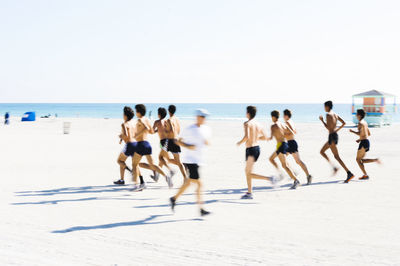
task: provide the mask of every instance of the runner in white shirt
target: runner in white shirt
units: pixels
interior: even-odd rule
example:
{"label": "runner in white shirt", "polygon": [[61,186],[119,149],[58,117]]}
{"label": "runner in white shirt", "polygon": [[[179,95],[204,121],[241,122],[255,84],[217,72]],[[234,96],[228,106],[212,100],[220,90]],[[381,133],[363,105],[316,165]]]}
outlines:
{"label": "runner in white shirt", "polygon": [[176,195],[170,198],[171,207],[173,211],[174,209],[176,201],[193,182],[197,185],[196,195],[197,193],[197,201],[200,208],[200,214],[203,216],[211,213],[203,209],[203,203],[201,197],[201,189],[202,185],[200,180],[199,167],[204,164],[204,152],[209,142],[208,142],[211,135],[211,131],[209,127],[205,125],[206,118],[209,114],[205,109],[196,110],[196,123],[184,129],[180,137],[176,143],[185,148],[183,152],[182,161],[186,169],[188,177]]}

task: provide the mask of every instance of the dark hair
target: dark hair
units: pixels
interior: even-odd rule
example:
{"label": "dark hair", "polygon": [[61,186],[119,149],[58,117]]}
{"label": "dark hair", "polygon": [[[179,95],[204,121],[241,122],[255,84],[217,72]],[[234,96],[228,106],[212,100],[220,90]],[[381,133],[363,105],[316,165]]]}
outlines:
{"label": "dark hair", "polygon": [[361,118],[362,120],[364,118],[366,114],[364,110],[362,109],[358,109],[357,112],[357,116],[358,114]]}
{"label": "dark hair", "polygon": [[279,115],[280,115],[279,111],[275,110],[271,112],[271,116],[276,118],[279,119]]}
{"label": "dark hair", "polygon": [[143,116],[145,116],[146,112],[146,108],[145,105],[141,104],[139,104],[135,106],[136,113],[137,112],[139,113]]}
{"label": "dark hair", "polygon": [[284,115],[289,116],[287,117],[291,118],[292,114],[290,110],[288,109],[286,109],[283,111]]}
{"label": "dark hair", "polygon": [[171,115],[175,114],[176,110],[176,106],[174,105],[169,105],[168,109],[169,113],[173,114]]}
{"label": "dark hair", "polygon": [[128,121],[129,121],[134,117],[134,113],[131,107],[125,106],[123,110],[124,115],[126,116]]}
{"label": "dark hair", "polygon": [[331,110],[333,108],[333,104],[332,101],[327,101],[323,104],[326,106],[330,108]]}
{"label": "dark hair", "polygon": [[258,109],[254,106],[247,106],[247,112],[250,116],[250,119],[252,119],[256,116],[257,110]]}
{"label": "dark hair", "polygon": [[159,109],[158,107],[158,115],[160,115],[160,118],[163,119],[166,117],[167,113],[165,108],[160,107]]}

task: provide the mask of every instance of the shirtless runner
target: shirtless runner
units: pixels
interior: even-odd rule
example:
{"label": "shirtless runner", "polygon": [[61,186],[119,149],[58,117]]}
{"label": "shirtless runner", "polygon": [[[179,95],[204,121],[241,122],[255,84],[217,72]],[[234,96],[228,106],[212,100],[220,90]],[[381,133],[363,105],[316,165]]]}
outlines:
{"label": "shirtless runner", "polygon": [[[166,137],[167,139],[163,149],[166,151],[164,158],[168,159],[168,162],[174,164],[178,166],[183,177],[183,181],[186,181],[187,175],[185,169],[181,161],[180,152],[181,154],[181,149],[179,145],[177,145],[177,140],[180,133],[180,128],[181,130],[179,119],[175,116],[176,108],[175,104],[168,107],[169,118],[166,122],[165,127]],[[173,156],[173,159],[170,159],[167,152],[171,152]]]}
{"label": "shirtless runner", "polygon": [[[365,115],[365,111],[362,109],[358,109],[356,114],[358,121],[359,119],[358,127],[358,131],[355,131],[351,129],[350,128],[350,132],[355,134],[359,136],[359,139],[356,140],[357,143],[359,143],[356,160],[360,168],[363,173],[363,176],[358,179],[363,180],[368,180],[369,178],[364,166],[364,163],[372,163],[374,162],[381,163],[379,159],[365,159],[365,154],[369,151],[370,147],[370,143],[368,139],[368,138],[371,134],[369,130],[367,122],[364,119]],[[344,180],[347,184],[352,178]]]}
{"label": "shirtless runner", "polygon": [[244,123],[244,137],[236,144],[239,146],[244,143],[246,144],[246,164],[245,171],[248,189],[247,193],[240,198],[243,199],[253,199],[252,192],[252,179],[258,179],[270,181],[273,183],[276,181],[274,177],[261,176],[252,172],[254,164],[258,159],[260,154],[260,148],[257,142],[261,139],[266,139],[265,134],[261,127],[254,119],[256,115],[257,110],[255,106],[247,106],[246,118],[249,120]]}
{"label": "shirtless runner", "polygon": [[[132,168],[134,178],[135,186],[133,190],[140,190],[144,188],[144,186],[136,186],[137,182],[137,177],[139,173],[138,167],[141,160],[144,155],[148,162],[148,166],[142,168],[147,168],[157,172],[166,178],[168,184],[171,187],[170,177],[165,174],[156,164],[155,166],[153,159],[151,155],[152,153],[152,148],[150,144],[147,140],[147,136],[154,133],[150,120],[145,116],[146,112],[146,107],[142,104],[137,104],[135,108],[138,119],[136,126],[136,130],[137,134],[136,135],[137,145],[133,159],[133,170]],[[142,167],[142,164],[139,165]]]}
{"label": "shirtless runner", "polygon": [[[135,142],[135,129],[131,122],[131,121],[134,116],[133,110],[129,106],[125,106],[123,110],[123,116],[124,122],[121,126],[122,128],[120,136],[119,134],[120,141],[120,145],[124,140],[125,144],[123,151],[120,154],[117,161],[120,167],[120,179],[114,182],[114,184],[119,185],[125,185],[124,175],[125,177],[125,170],[126,170],[132,173],[132,171],[125,163],[128,158],[129,157],[133,156],[138,142]],[[139,171],[139,176],[142,184],[144,183],[143,178]]]}
{"label": "shirtless runner", "polygon": [[[355,176],[351,172],[346,166],[340,157],[337,147],[338,141],[338,134],[337,132],[345,126],[345,121],[335,113],[332,111],[333,105],[332,101],[328,101],[324,103],[325,111],[327,112],[326,117],[326,122],[324,121],[323,116],[318,117],[329,132],[328,140],[321,149],[320,153],[331,165],[333,169],[333,173],[336,174],[339,169],[334,165],[326,154],[326,150],[330,149],[332,152],[335,158],[347,173],[347,179],[351,179]],[[337,127],[337,122],[340,121],[342,126]]]}
{"label": "shirtless runner", "polygon": [[288,164],[286,157],[289,148],[285,138],[285,134],[288,130],[291,134],[295,133],[285,124],[283,124],[278,121],[279,117],[279,111],[275,110],[271,112],[271,117],[273,124],[271,127],[271,137],[266,140],[271,140],[275,138],[277,142],[277,147],[275,152],[271,155],[269,159],[273,166],[279,171],[280,171],[278,166],[276,162],[275,163],[275,158],[278,157],[280,161],[283,168],[294,181],[294,182],[290,189],[296,189],[300,183],[291,169]]}
{"label": "shirtless runner", "polygon": [[298,150],[298,145],[296,140],[295,139],[295,134],[297,134],[297,132],[293,123],[291,119],[292,114],[290,110],[286,109],[285,109],[283,113],[284,113],[284,118],[286,125],[292,130],[286,130],[285,133],[285,137],[288,141],[288,148],[287,152],[292,155],[298,165],[302,168],[306,175],[307,179],[307,185],[310,185],[312,181],[312,177],[309,172],[306,165],[305,164],[300,158]]}
{"label": "shirtless runner", "polygon": [[[159,167],[162,169],[163,166],[166,166],[170,173],[171,178],[174,174],[174,173],[169,166],[165,158],[168,158],[167,147],[168,143],[167,134],[165,128],[167,122],[166,122],[165,118],[167,114],[167,112],[165,108],[160,107],[159,109],[158,107],[158,117],[159,119],[154,122],[153,127],[154,132],[158,133],[160,140],[160,148],[161,148],[159,156]],[[155,174],[151,176],[157,183],[160,175],[156,172],[153,173]]]}

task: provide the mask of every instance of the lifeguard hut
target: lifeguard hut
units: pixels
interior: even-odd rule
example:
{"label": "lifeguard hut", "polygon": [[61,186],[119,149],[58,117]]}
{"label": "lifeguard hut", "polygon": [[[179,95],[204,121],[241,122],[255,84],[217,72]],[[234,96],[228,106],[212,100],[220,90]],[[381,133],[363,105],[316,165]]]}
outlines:
{"label": "lifeguard hut", "polygon": [[391,94],[376,90],[371,90],[369,91],[353,95],[352,105],[353,123],[358,124],[356,113],[357,109],[363,109],[366,113],[365,120],[369,125],[373,126],[377,126],[390,125],[392,122],[392,117],[396,110],[396,96]]}

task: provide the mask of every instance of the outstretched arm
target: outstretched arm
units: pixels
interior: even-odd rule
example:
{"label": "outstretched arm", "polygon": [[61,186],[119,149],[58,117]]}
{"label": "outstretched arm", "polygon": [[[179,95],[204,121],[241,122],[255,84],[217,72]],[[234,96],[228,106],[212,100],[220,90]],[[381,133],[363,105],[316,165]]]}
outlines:
{"label": "outstretched arm", "polygon": [[184,147],[188,149],[194,150],[197,147],[194,145],[188,144],[184,142],[182,138],[181,138],[179,139],[175,142],[175,143],[179,145],[180,146]]}

